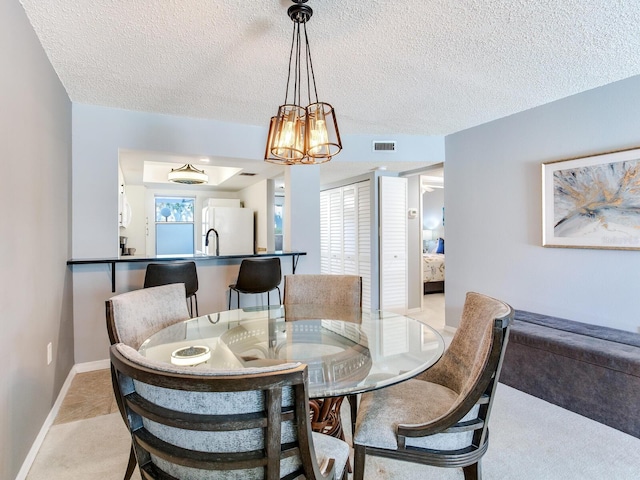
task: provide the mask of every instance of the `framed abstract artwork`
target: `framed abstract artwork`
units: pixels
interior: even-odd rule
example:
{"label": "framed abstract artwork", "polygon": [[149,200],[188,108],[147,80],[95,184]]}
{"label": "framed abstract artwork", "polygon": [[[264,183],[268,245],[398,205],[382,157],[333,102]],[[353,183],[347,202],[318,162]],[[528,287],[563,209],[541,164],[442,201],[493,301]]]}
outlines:
{"label": "framed abstract artwork", "polygon": [[640,148],[542,164],[543,210],[543,246],[555,247],[613,249],[640,249]]}

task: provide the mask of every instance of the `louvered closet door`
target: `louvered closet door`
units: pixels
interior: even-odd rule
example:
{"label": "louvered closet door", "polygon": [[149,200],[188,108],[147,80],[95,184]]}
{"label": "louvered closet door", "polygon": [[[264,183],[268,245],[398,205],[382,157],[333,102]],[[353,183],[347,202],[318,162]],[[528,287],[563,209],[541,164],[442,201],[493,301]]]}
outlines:
{"label": "louvered closet door", "polygon": [[371,196],[370,180],[356,184],[357,188],[357,235],[358,273],[362,278],[362,304],[364,308],[371,308]]}
{"label": "louvered closet door", "polygon": [[407,178],[380,177],[379,207],[380,215],[380,303],[381,309],[405,313],[407,307],[407,297],[408,293],[407,282]]}
{"label": "louvered closet door", "polygon": [[328,274],[330,270],[330,228],[329,219],[330,212],[329,203],[330,203],[328,191],[323,191],[320,195],[320,256],[321,254],[320,263],[320,273],[324,274]]}
{"label": "louvered closet door", "polygon": [[357,255],[357,217],[356,202],[357,198],[355,185],[343,187],[342,192],[343,209],[342,207],[343,223],[343,274],[355,275],[358,274]]}
{"label": "louvered closet door", "polygon": [[343,274],[342,254],[343,239],[342,222],[342,193],[341,189],[334,189],[329,191],[329,206],[330,210],[329,217],[330,239],[329,244],[329,273],[334,274]]}

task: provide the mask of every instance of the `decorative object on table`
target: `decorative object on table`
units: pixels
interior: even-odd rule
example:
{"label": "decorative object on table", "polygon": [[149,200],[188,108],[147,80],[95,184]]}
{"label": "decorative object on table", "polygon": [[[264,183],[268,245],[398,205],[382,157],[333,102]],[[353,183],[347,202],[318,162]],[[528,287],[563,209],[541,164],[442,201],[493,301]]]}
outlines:
{"label": "decorative object on table", "polygon": [[462,467],[465,480],[476,480],[480,478],[480,461],[488,447],[488,424],[490,411],[514,312],[506,303],[471,291],[466,297],[460,324],[448,349],[435,365],[414,379],[385,389],[363,394],[361,399],[353,442],[354,446],[354,480],[363,480],[366,454],[434,466],[454,468]]}
{"label": "decorative object on table", "polygon": [[193,366],[201,364],[207,361],[211,356],[210,348],[206,346],[188,346],[177,349],[171,353],[171,363],[180,366]]}
{"label": "decorative object on table", "polygon": [[210,369],[192,369],[150,360],[126,345],[118,344],[110,347],[110,356],[116,394],[126,413],[126,422],[131,434],[142,478],[210,478],[217,477],[281,479],[305,478],[313,480],[346,478],[345,468],[350,448],[345,442],[322,434],[312,433],[309,419],[307,366],[300,363],[289,363],[247,371]]}
{"label": "decorative object on table", "polygon": [[547,163],[542,164],[543,190],[543,246],[552,247],[564,247],[610,249],[640,249],[640,149],[627,150]]}
{"label": "decorative object on table", "polygon": [[193,317],[193,304],[195,300],[195,316],[199,316],[197,297],[197,292],[199,288],[196,263],[192,261],[187,262],[173,262],[149,263],[146,269],[144,283],[144,288],[154,287],[162,285],[181,283],[185,285],[186,298],[189,302],[189,308],[190,316]]}
{"label": "decorative object on table", "polygon": [[[276,116],[271,117],[265,152],[265,161],[284,165],[303,164],[317,164],[327,162],[343,148],[333,107],[329,104],[318,100],[315,76],[312,62],[306,25],[313,13],[311,7],[304,5],[308,0],[292,0],[294,4],[289,8],[287,13],[293,22],[293,31],[284,104],[279,107]],[[301,91],[306,87],[306,97]],[[307,103],[306,107],[302,107],[303,101]]]}
{"label": "decorative object on table", "polygon": [[[107,332],[111,345],[122,343],[137,349],[150,336],[168,326],[180,322],[189,318],[189,313],[185,301],[185,289],[183,284],[171,284],[156,287],[132,291],[115,296],[106,301],[106,316]],[[127,423],[126,413],[116,383],[115,373],[112,367],[112,381],[118,407],[123,419]],[[136,457],[132,443],[128,464],[124,476],[124,480],[130,479],[136,466]]]}
{"label": "decorative object on table", "polygon": [[281,269],[281,263],[278,257],[273,258],[249,259],[242,260],[237,278],[236,283],[229,285],[229,297],[228,308],[231,309],[231,299],[232,291],[235,291],[237,295],[237,307],[240,308],[240,293],[247,294],[256,294],[267,293],[267,306],[270,306],[269,292],[276,289],[278,290],[279,300],[279,304],[282,304],[281,294],[279,286],[282,278]]}
{"label": "decorative object on table", "polygon": [[176,169],[171,169],[168,175],[168,180],[175,183],[188,184],[188,185],[208,183],[208,175],[202,170],[200,170],[190,164],[186,164],[181,167]]}

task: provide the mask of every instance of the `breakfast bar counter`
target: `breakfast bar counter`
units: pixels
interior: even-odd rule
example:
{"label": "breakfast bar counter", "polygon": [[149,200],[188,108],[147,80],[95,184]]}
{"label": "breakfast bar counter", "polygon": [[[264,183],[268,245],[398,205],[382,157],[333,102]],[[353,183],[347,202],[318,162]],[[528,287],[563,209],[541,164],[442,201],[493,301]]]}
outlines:
{"label": "breakfast bar counter", "polygon": [[145,256],[123,255],[117,257],[82,259],[71,259],[67,261],[67,265],[106,264],[111,264],[111,280],[112,292],[116,292],[116,264],[121,263],[137,263],[144,262],[148,263],[155,262],[188,261],[190,260],[200,262],[199,261],[221,263],[248,258],[275,257],[292,257],[292,273],[295,273],[296,267],[300,256],[306,255],[306,252],[296,251],[275,251],[273,252],[264,252],[253,254],[211,255],[202,254],[172,255],[157,255]]}

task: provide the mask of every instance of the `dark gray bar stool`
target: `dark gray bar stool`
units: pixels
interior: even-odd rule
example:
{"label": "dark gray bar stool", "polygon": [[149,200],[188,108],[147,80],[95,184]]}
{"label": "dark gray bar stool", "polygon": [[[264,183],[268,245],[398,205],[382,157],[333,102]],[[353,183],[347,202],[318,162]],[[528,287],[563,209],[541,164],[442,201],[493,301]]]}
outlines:
{"label": "dark gray bar stool", "polygon": [[199,316],[197,300],[198,280],[196,266],[195,262],[168,262],[166,263],[151,263],[147,265],[144,283],[144,288],[176,283],[184,283],[186,290],[186,297],[189,301],[189,308],[190,314],[193,318],[193,303],[195,298],[195,316]]}
{"label": "dark gray bar stool", "polygon": [[235,284],[229,285],[229,301],[228,308],[231,309],[231,299],[232,291],[236,291],[237,295],[238,307],[240,309],[240,293],[248,294],[267,293],[267,305],[270,307],[269,292],[275,289],[279,290],[278,291],[280,305],[282,302],[279,286],[282,277],[280,257],[273,258],[255,259],[244,259],[241,263],[237,280]]}

